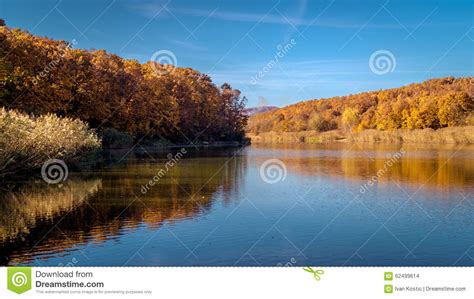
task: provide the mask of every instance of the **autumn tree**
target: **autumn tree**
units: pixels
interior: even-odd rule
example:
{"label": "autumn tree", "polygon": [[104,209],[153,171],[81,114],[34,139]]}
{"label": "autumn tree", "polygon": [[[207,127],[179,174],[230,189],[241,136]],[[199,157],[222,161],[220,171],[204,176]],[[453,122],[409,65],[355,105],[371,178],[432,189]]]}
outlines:
{"label": "autumn tree", "polygon": [[142,64],[135,60],[128,60],[102,50],[90,51],[74,48],[70,42],[54,40],[35,36],[25,31],[0,26],[0,53],[2,74],[7,74],[0,87],[0,106],[6,106],[37,115],[48,113],[81,119],[100,132],[109,128],[129,134],[136,140],[159,138],[177,142],[187,142],[233,140],[243,140],[247,117],[243,112],[246,100],[238,90],[233,89],[227,84],[219,88],[212,81],[210,77],[190,68],[181,68],[150,62]]}
{"label": "autumn tree", "polygon": [[278,132],[293,132],[309,130],[324,131],[338,129],[347,131],[352,130],[377,129],[382,130],[405,129],[420,129],[429,128],[433,129],[474,124],[474,110],[472,82],[473,78],[458,78],[449,77],[429,80],[422,83],[408,85],[404,87],[363,93],[347,96],[301,102],[276,110],[254,115],[249,119],[247,131],[251,133]]}
{"label": "autumn tree", "polygon": [[353,108],[349,107],[344,110],[344,111],[342,115],[342,122],[343,128],[347,131],[352,131],[353,128],[358,124],[359,120],[358,111]]}

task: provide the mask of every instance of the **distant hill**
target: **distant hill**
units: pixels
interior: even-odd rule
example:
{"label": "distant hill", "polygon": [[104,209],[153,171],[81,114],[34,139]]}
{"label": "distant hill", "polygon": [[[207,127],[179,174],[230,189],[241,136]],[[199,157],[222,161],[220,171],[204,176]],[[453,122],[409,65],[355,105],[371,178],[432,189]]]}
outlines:
{"label": "distant hill", "polygon": [[457,78],[448,77],[428,80],[424,82],[411,84],[403,87],[325,99],[304,101],[278,109],[262,113],[254,114],[250,117],[246,130],[248,134],[253,135],[269,132],[279,133],[286,132],[299,132],[308,131],[321,132],[337,130],[343,132],[358,132],[369,129],[382,130],[440,128],[474,125],[474,107],[473,90],[474,77]]}
{"label": "distant hill", "polygon": [[275,106],[263,106],[259,107],[245,108],[244,113],[249,116],[270,111],[277,109],[279,108]]}

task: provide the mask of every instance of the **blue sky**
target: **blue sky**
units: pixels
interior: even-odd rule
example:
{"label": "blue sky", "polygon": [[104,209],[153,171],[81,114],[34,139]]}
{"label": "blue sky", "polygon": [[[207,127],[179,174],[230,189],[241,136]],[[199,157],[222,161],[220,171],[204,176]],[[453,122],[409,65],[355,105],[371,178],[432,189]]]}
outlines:
{"label": "blue sky", "polygon": [[[76,40],[78,49],[105,49],[126,58],[132,58],[144,62],[151,59],[154,53],[161,50],[171,51],[175,55],[178,67],[191,67],[210,75],[217,84],[228,82],[243,93],[249,100],[248,106],[269,105],[283,106],[302,100],[327,97],[400,86],[436,77],[451,76],[474,76],[473,39],[474,0],[423,1],[419,0],[372,0],[362,1],[334,0],[314,1],[308,0],[278,1],[274,0],[184,1],[93,0],[83,1],[56,0],[46,1],[0,0],[0,17],[5,19],[8,26],[25,29],[37,35],[66,40]],[[380,49],[390,54],[388,69],[380,75],[373,71],[368,59]]]}

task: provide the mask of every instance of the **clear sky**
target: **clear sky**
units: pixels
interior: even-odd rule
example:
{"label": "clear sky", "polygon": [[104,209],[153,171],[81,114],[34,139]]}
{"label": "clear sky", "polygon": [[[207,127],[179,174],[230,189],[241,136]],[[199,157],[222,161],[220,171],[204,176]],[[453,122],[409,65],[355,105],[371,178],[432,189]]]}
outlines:
{"label": "clear sky", "polygon": [[[171,51],[176,57],[177,66],[191,67],[210,75],[217,84],[228,82],[249,99],[248,107],[263,104],[282,106],[299,101],[399,86],[435,77],[452,76],[474,76],[474,28],[474,1],[470,0],[353,0],[295,0],[291,1],[263,0],[178,1],[98,0],[76,1],[62,0],[0,0],[0,17],[5,19],[8,26],[25,29],[37,35],[66,40],[76,40],[78,49],[105,49],[126,58],[133,58],[143,62],[150,60],[154,53],[161,50]],[[369,61],[372,54],[381,50],[388,60],[379,61],[382,71],[373,70]]]}

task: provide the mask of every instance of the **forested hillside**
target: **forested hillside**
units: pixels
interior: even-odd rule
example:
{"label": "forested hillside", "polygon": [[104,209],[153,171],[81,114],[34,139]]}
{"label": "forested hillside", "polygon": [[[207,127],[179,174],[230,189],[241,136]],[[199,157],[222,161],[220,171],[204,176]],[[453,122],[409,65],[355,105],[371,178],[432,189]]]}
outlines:
{"label": "forested hillside", "polygon": [[422,129],[429,128],[434,129],[470,125],[474,125],[474,109],[473,88],[474,78],[449,78],[432,79],[418,84],[413,84],[399,88],[390,89],[332,98],[306,101],[268,112],[254,115],[249,120],[247,131],[252,134],[257,134],[268,132],[289,132],[314,131],[323,132],[333,130],[340,130],[346,132],[358,132],[368,129],[388,130],[399,129]]}
{"label": "forested hillside", "polygon": [[49,113],[62,117],[78,118],[88,123],[90,127],[100,132],[111,128],[131,135],[136,141],[145,138],[167,139],[174,142],[205,141],[237,141],[243,138],[247,117],[243,112],[245,101],[238,90],[234,90],[227,83],[218,88],[208,76],[192,69],[166,66],[151,62],[142,64],[135,60],[128,60],[102,50],[90,50],[76,49],[71,43],[35,36],[23,30],[0,26],[0,106],[34,115]]}

